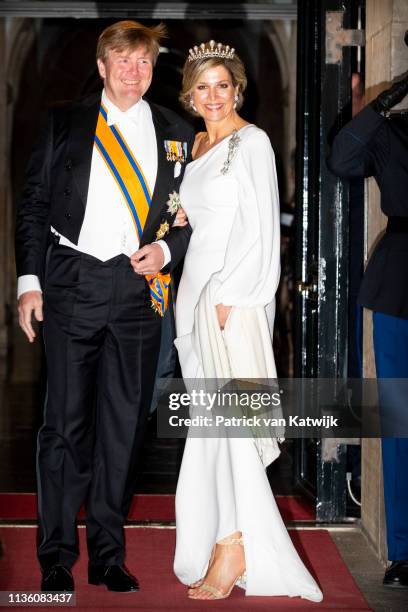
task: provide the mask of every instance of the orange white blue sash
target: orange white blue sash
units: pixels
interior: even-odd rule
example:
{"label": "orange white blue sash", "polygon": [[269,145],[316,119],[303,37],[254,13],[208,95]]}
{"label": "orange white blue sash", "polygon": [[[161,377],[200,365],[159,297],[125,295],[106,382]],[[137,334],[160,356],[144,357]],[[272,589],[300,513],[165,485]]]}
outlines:
{"label": "orange white blue sash", "polygon": [[[101,104],[95,135],[95,145],[122,194],[125,203],[129,211],[140,242],[152,199],[151,193],[145,177],[141,168],[116,124],[109,126],[107,122],[107,112],[105,106]],[[168,289],[170,282],[170,274],[146,275],[150,291],[152,306],[162,317],[168,305]]]}

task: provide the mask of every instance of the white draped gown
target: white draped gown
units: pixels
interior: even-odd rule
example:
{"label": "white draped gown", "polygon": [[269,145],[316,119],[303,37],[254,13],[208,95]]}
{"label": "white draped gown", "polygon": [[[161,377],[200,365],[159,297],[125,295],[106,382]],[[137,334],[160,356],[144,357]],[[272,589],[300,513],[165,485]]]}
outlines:
{"label": "white draped gown", "polygon": [[[183,376],[189,382],[204,378],[276,378],[271,336],[274,314],[274,298],[279,279],[280,267],[279,201],[273,149],[265,132],[251,124],[238,130],[239,141],[226,174],[220,173],[228,154],[230,138],[226,138],[200,157],[187,165],[180,191],[180,198],[193,230],[185,261],[176,304],[177,347]],[[280,515],[264,468],[280,454],[276,440],[266,440],[262,448],[256,446],[252,438],[203,438],[187,437],[176,494],[176,545],[174,572],[183,584],[189,585],[205,575],[212,548],[215,542],[237,531],[243,534],[246,565],[246,581],[239,584],[247,595],[297,596],[317,602],[322,600],[322,593],[296,552]],[[219,328],[215,307],[219,302],[233,307],[223,331]]]}

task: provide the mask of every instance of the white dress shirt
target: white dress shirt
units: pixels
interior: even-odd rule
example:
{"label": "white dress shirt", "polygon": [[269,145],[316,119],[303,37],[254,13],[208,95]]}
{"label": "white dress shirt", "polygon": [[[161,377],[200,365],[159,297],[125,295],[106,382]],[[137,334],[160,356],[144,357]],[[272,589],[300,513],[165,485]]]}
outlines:
{"label": "white dress shirt", "polygon": [[[124,198],[116,182],[110,172],[98,149],[94,146],[92,156],[91,169],[85,214],[77,245],[71,242],[51,227],[51,231],[60,236],[60,244],[93,256],[103,262],[120,254],[124,254],[130,257],[139,247],[139,239],[130,213],[125,203]],[[151,194],[153,193],[157,172],[157,142],[150,107],[142,98],[124,113],[114,105],[103,90],[102,101],[107,111],[107,125],[116,124],[142,169]],[[18,298],[24,292],[32,290],[41,290],[39,279],[34,275],[23,275],[18,278]],[[164,267],[172,258],[167,244],[162,240],[158,241],[164,252]]]}

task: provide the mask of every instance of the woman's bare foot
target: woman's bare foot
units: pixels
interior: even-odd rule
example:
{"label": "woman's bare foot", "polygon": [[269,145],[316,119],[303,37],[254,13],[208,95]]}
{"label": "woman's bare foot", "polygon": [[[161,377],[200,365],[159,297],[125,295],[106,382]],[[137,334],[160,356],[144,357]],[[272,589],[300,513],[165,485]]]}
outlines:
{"label": "woman's bare foot", "polygon": [[194,588],[189,588],[188,592],[188,596],[193,599],[218,599],[228,597],[237,580],[245,572],[245,560],[244,549],[241,537],[241,532],[237,532],[220,541],[216,546],[213,561],[209,568],[205,577],[201,584]]}

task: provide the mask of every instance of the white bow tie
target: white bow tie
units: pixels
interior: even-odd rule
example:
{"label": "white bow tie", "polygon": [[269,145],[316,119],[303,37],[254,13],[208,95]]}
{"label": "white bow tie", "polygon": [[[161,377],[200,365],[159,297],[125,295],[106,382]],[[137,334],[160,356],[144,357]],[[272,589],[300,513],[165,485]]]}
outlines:
{"label": "white bow tie", "polygon": [[139,119],[139,106],[130,109],[126,112],[122,112],[119,108],[113,107],[109,108],[107,114],[107,122],[109,126],[116,124],[122,121],[132,121],[132,123],[137,123]]}

